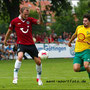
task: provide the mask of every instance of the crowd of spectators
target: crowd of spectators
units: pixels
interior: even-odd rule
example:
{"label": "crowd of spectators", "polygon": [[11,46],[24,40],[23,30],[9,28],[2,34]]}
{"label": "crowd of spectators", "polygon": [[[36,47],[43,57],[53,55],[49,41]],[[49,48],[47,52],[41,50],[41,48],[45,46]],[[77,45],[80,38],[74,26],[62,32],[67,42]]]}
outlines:
{"label": "crowd of spectators", "polygon": [[[71,38],[72,33],[70,32],[71,33],[63,32],[63,34],[58,36],[54,31],[53,29],[50,35],[46,35],[48,34],[45,32],[41,34],[35,34],[37,35],[33,34],[33,39],[35,43],[51,43],[62,44],[66,44],[67,46],[67,42],[68,43],[70,38]],[[0,60],[1,58],[5,59],[9,59],[10,55],[12,55],[12,58],[13,60],[17,50],[17,44],[16,43],[17,37],[15,32],[11,34],[9,40],[8,38],[8,43],[11,45],[7,46],[4,46],[3,43],[5,37],[5,33],[1,34],[0,35],[0,45],[1,43],[0,50]],[[24,58],[26,59],[27,58],[24,54]],[[9,57],[4,57],[7,55]],[[13,47],[11,47],[12,44]]]}

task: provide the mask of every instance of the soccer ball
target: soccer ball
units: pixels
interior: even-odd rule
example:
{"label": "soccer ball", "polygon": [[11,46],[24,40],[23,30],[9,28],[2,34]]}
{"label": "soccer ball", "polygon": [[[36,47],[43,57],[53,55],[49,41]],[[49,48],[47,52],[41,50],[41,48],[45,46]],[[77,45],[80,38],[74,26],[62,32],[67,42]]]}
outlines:
{"label": "soccer ball", "polygon": [[39,52],[38,56],[42,59],[47,59],[48,57],[48,52],[46,50],[43,50],[39,51]]}

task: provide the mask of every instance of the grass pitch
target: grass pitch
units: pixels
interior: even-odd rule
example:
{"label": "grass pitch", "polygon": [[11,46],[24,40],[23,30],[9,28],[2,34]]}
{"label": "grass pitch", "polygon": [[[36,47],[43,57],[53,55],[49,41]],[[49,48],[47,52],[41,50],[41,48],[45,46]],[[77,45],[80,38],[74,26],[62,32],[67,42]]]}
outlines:
{"label": "grass pitch", "polygon": [[15,60],[9,60],[5,61],[5,60],[0,61],[0,90],[54,90],[52,89],[57,90],[57,89],[59,90],[66,89],[70,90],[71,88],[71,90],[76,89],[86,89],[84,90],[90,89],[90,81],[88,77],[88,75],[86,71],[84,72],[77,72],[77,73],[73,71],[73,59],[49,59],[45,60],[42,60],[42,76],[43,86],[38,86],[36,80],[36,66],[34,61],[32,60],[23,60],[22,63],[21,67],[19,71],[18,84],[16,85],[12,84],[13,76],[13,72]]}

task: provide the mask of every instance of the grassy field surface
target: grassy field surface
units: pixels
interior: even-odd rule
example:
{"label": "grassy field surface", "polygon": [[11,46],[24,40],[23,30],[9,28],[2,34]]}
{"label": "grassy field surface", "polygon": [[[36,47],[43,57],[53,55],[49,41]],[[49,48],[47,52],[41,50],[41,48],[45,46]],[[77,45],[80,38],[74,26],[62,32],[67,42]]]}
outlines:
{"label": "grassy field surface", "polygon": [[73,71],[73,59],[48,59],[46,60],[42,60],[42,78],[43,84],[42,86],[38,86],[36,80],[36,66],[34,61],[32,60],[23,60],[22,63],[21,67],[19,72],[18,83],[17,85],[12,84],[13,76],[13,72],[15,60],[6,60],[6,61],[4,60],[0,61],[0,90],[58,90],[56,89],[61,90],[68,89],[66,90],[82,89],[80,90],[85,89],[85,90],[90,89],[90,81],[88,77],[88,75],[86,71],[84,72],[77,72],[77,73]]}

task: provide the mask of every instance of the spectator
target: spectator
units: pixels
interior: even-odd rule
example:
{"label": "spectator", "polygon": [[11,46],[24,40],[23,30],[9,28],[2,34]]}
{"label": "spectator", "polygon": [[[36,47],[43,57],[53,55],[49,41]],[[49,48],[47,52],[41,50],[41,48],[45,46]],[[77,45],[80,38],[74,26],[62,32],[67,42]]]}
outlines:
{"label": "spectator", "polygon": [[40,35],[38,34],[36,34],[36,43],[40,43],[41,41]]}
{"label": "spectator", "polygon": [[10,55],[11,53],[14,60],[14,52],[12,47],[11,46],[10,44],[6,49],[6,51],[8,55],[8,60],[10,56]]}
{"label": "spectator", "polygon": [[47,35],[44,40],[44,43],[49,43],[49,39]]}
{"label": "spectator", "polygon": [[33,36],[33,40],[36,44],[36,41],[35,34],[31,35]]}
{"label": "spectator", "polygon": [[41,43],[44,43],[44,38],[45,38],[43,34],[40,35],[41,41]]}
{"label": "spectator", "polygon": [[3,43],[1,47],[0,45],[0,60],[5,59],[6,61],[7,58],[5,56],[4,46]]}
{"label": "spectator", "polygon": [[5,33],[2,34],[1,43],[3,43],[5,37]]}
{"label": "spectator", "polygon": [[62,44],[64,43],[64,39],[63,41],[61,34],[58,39],[58,42]]}
{"label": "spectator", "polygon": [[57,36],[57,35],[54,30],[53,29],[51,33],[52,37],[53,35]]}
{"label": "spectator", "polygon": [[54,43],[54,40],[51,34],[49,37],[49,43]]}

